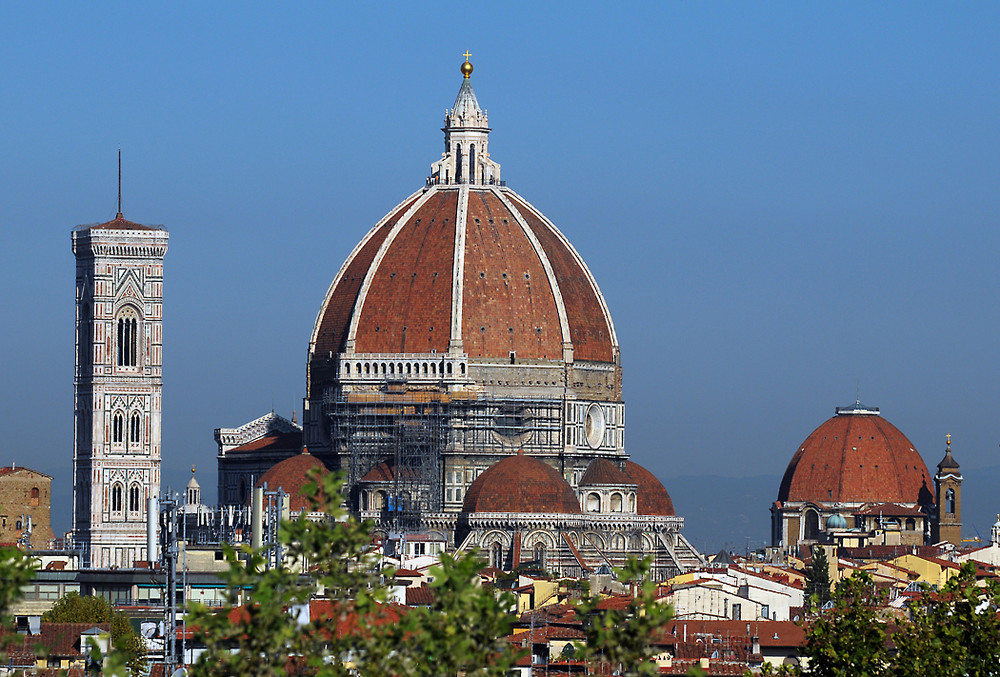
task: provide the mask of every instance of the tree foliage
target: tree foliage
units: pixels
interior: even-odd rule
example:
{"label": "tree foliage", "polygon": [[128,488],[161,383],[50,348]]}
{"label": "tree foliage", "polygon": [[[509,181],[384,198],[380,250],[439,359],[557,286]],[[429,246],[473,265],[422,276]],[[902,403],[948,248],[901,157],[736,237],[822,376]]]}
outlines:
{"label": "tree foliage", "polygon": [[829,573],[829,563],[825,549],[822,545],[816,544],[812,546],[812,559],[806,570],[804,594],[807,607],[813,609],[820,609],[831,598],[831,581]]}
{"label": "tree foliage", "polygon": [[485,564],[472,552],[453,557],[441,554],[441,565],[430,570],[434,597],[431,606],[409,609],[398,624],[392,625],[382,637],[383,643],[380,651],[375,652],[368,663],[369,675],[391,674],[403,677],[431,677],[467,674],[502,677],[512,668],[521,654],[506,639],[512,630],[515,601],[511,593],[485,588],[480,584],[478,573]]}
{"label": "tree foliage", "polygon": [[1000,582],[992,578],[977,582],[975,564],[970,562],[938,592],[925,585],[920,596],[910,603],[910,618],[897,619],[897,627],[892,636],[893,652],[887,647],[885,625],[879,617],[879,608],[885,598],[875,590],[871,577],[866,572],[859,572],[839,583],[833,595],[834,608],[820,613],[807,623],[805,654],[808,662],[804,668],[764,668],[763,675],[805,675],[824,677],[842,676],[931,677],[1000,676]]}
{"label": "tree foliage", "polygon": [[897,652],[894,662],[894,675],[900,677],[947,677],[1000,675],[1000,582],[992,578],[985,580],[981,586],[977,584],[975,563],[966,562],[957,577],[952,577],[938,593],[926,588],[921,599],[912,605],[912,622],[903,624],[893,637]]}
{"label": "tree foliage", "polygon": [[10,620],[9,615],[12,605],[22,597],[22,587],[30,581],[34,571],[34,564],[30,558],[18,548],[3,545],[0,549],[0,623],[7,624]]}
{"label": "tree foliage", "polygon": [[808,660],[807,674],[819,677],[877,677],[888,674],[889,661],[885,643],[885,633],[879,618],[879,609],[885,597],[876,588],[871,577],[867,572],[859,571],[852,576],[839,582],[833,598],[834,606],[829,612],[821,612],[807,627],[807,639],[804,653]]}
{"label": "tree foliage", "polygon": [[[399,677],[460,674],[503,675],[517,656],[504,639],[510,631],[512,598],[478,585],[478,573],[483,564],[472,554],[442,557],[440,566],[432,569],[434,601],[430,607],[409,609],[388,605],[386,581],[394,572],[379,569],[377,554],[371,544],[372,523],[355,521],[335,502],[340,496],[341,480],[334,475],[316,476],[307,488],[312,511],[326,513],[327,519],[311,520],[302,515],[281,525],[278,538],[287,556],[282,566],[266,570],[262,553],[225,549],[229,569],[221,574],[229,590],[226,605],[217,611],[193,604],[188,621],[208,649],[192,668],[192,675],[277,675],[304,674],[328,677],[393,674]],[[297,625],[288,612],[293,606],[304,604],[317,594],[328,602],[329,614]]]}
{"label": "tree foliage", "polygon": [[146,648],[145,641],[137,635],[128,617],[123,613],[117,610],[104,597],[90,596],[82,596],[75,592],[71,592],[57,601],[53,608],[41,615],[44,622],[71,623],[81,623],[110,624],[112,645],[130,671],[135,674],[144,670],[146,663]]}
{"label": "tree foliage", "polygon": [[653,557],[640,558],[629,557],[624,567],[617,572],[620,581],[634,588],[633,596],[627,605],[621,608],[603,606],[596,596],[580,601],[578,611],[584,618],[584,630],[587,642],[583,653],[590,662],[609,666],[624,676],[653,675],[658,674],[658,669],[651,659],[655,651],[652,643],[673,616],[672,608],[668,605],[657,601],[657,585],[647,577]]}
{"label": "tree foliage", "polygon": [[[5,546],[0,548],[0,632],[4,631],[11,625],[10,608],[23,596],[22,587],[30,581],[34,570],[33,562],[20,550],[14,547]],[[0,662],[6,662],[6,656],[2,646],[0,646]]]}

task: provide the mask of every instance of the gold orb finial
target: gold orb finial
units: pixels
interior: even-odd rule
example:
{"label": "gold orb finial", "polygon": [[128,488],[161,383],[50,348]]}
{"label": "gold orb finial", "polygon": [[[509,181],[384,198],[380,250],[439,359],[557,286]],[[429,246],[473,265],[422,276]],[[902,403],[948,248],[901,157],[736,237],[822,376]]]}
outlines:
{"label": "gold orb finial", "polygon": [[195,474],[196,470],[195,464],[194,466],[193,464],[191,470],[192,474]]}
{"label": "gold orb finial", "polygon": [[473,71],[473,66],[469,60],[471,53],[467,50],[464,54],[465,61],[461,66],[461,71],[464,77],[464,78],[468,79]]}
{"label": "gold orb finial", "polygon": [[946,444],[949,448],[950,447],[951,439],[951,434],[946,434]]}

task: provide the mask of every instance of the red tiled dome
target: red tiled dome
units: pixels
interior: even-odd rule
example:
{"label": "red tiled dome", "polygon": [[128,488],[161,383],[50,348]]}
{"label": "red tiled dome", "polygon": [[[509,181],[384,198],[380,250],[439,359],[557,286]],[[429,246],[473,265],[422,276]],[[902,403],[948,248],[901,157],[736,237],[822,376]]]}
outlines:
{"label": "red tiled dome", "polygon": [[574,360],[616,362],[618,347],[610,315],[592,274],[569,242],[536,208],[506,187],[491,185],[441,185],[422,190],[401,203],[370,231],[350,255],[330,287],[316,322],[310,348],[315,359],[324,359],[351,344],[356,353],[446,353],[454,340],[461,340],[463,351],[471,358],[508,358],[513,351],[519,359],[562,360],[564,344],[572,344]]}
{"label": "red tiled dome", "polygon": [[874,410],[853,410],[867,413],[840,413],[822,424],[802,443],[788,465],[779,489],[778,502],[795,501],[824,503],[835,502],[930,504],[933,500],[931,477],[921,456],[903,433]]}
{"label": "red tiled dome", "polygon": [[302,492],[303,487],[310,481],[309,472],[318,467],[324,475],[329,472],[325,466],[320,460],[303,450],[303,452],[282,461],[273,466],[259,478],[254,486],[261,487],[266,483],[268,490],[275,490],[279,488],[290,495],[290,510],[297,511],[310,508],[309,502]]}
{"label": "red tiled dome", "polygon": [[625,461],[624,473],[638,486],[637,495],[637,513],[641,515],[671,516],[675,515],[673,503],[667,491],[659,480],[649,471],[642,466],[631,461]]}
{"label": "red tiled dome", "polygon": [[616,464],[605,458],[598,458],[591,461],[579,482],[579,486],[621,486],[636,485],[637,483],[626,475]]}
{"label": "red tiled dome", "polygon": [[581,510],[575,492],[556,470],[542,461],[519,453],[504,459],[484,471],[472,484],[467,491],[463,505],[463,513],[513,512],[561,514],[580,514]]}

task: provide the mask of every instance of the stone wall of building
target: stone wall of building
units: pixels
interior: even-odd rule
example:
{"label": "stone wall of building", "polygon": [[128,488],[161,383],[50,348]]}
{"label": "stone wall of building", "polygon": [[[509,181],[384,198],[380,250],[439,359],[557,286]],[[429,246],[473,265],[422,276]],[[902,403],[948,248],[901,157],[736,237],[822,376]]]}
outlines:
{"label": "stone wall of building", "polygon": [[[0,470],[0,543],[7,544],[16,543],[24,537],[28,538],[27,545],[33,548],[48,548],[53,537],[51,522],[51,476],[24,467],[8,466]],[[30,519],[30,537],[27,536]]]}

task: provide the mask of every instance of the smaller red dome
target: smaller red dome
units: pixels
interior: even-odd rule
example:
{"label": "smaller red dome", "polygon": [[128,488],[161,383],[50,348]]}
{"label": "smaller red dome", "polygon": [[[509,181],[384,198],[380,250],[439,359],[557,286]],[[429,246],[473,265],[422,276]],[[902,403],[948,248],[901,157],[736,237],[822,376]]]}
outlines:
{"label": "smaller red dome", "polygon": [[310,471],[318,467],[322,476],[330,472],[321,461],[303,449],[301,453],[286,459],[273,466],[256,482],[255,487],[262,487],[266,483],[268,491],[273,491],[279,489],[290,495],[290,510],[294,511],[309,510],[311,506],[302,491],[303,487],[310,481]]}
{"label": "smaller red dome", "polygon": [[801,444],[787,466],[777,497],[778,502],[853,503],[888,503],[928,505],[933,502],[931,476],[923,460],[911,441],[897,428],[879,414],[877,409],[866,409],[858,403],[853,407],[838,408],[836,415],[819,426]]}
{"label": "smaller red dome", "polygon": [[610,486],[619,487],[631,485],[637,485],[635,481],[628,477],[616,464],[605,458],[598,458],[591,461],[579,482],[579,486]]}
{"label": "smaller red dome", "polygon": [[641,515],[670,516],[675,516],[674,506],[667,491],[659,480],[649,471],[638,464],[631,461],[625,461],[624,473],[638,486],[637,495],[637,513]]}
{"label": "smaller red dome", "polygon": [[581,514],[581,510],[575,492],[556,470],[542,461],[519,453],[504,459],[484,471],[470,486],[463,504],[463,513],[513,513]]}

